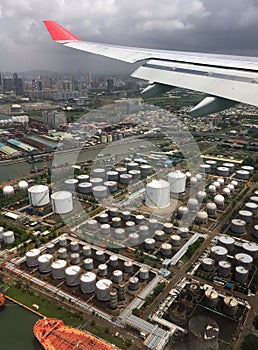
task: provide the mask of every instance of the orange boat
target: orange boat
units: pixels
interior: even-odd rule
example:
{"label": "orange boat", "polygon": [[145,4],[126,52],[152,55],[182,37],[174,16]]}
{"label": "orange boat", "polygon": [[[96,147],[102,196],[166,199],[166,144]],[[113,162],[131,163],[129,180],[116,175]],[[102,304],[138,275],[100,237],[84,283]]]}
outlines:
{"label": "orange boat", "polygon": [[113,350],[118,348],[112,346],[97,338],[96,338],[90,334],[74,328],[66,326],[62,321],[55,318],[45,318],[36,322],[34,326],[33,331],[35,336],[41,344],[46,350],[72,350],[76,349],[81,350]]}
{"label": "orange boat", "polygon": [[4,305],[5,303],[5,295],[2,293],[0,293],[0,307],[1,309]]}

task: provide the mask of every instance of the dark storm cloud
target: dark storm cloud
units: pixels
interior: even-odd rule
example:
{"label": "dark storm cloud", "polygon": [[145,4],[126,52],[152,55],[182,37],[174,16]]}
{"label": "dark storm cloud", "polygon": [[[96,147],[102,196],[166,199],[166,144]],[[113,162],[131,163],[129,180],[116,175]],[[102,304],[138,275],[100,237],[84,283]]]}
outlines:
{"label": "dark storm cloud", "polygon": [[257,53],[258,13],[258,0],[159,0],[86,0],[82,1],[74,0],[47,0],[43,1],[31,0],[2,0],[0,4],[0,23],[1,37],[0,70],[18,71],[38,68],[60,70],[76,71],[80,68],[87,71],[99,71],[104,72],[108,70],[124,69],[128,65],[123,65],[72,50],[66,49],[52,42],[42,23],[43,19],[54,19],[83,39],[88,40],[126,45],[181,50],[234,53],[252,55]]}

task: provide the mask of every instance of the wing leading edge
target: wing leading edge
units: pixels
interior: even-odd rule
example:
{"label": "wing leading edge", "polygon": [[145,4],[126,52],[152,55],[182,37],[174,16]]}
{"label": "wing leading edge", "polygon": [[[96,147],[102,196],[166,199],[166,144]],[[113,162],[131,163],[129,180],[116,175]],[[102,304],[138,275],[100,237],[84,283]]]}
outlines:
{"label": "wing leading edge", "polygon": [[141,61],[145,61],[131,76],[149,81],[150,86],[142,92],[142,97],[149,97],[176,87],[180,87],[205,93],[210,97],[205,99],[190,112],[193,115],[203,115],[222,110],[240,102],[258,106],[258,59],[254,57],[235,56],[159,50],[146,49],[140,48],[105,44],[83,41],[55,22],[48,20],[44,22],[53,40],[65,46],[90,53],[95,54],[130,63]]}

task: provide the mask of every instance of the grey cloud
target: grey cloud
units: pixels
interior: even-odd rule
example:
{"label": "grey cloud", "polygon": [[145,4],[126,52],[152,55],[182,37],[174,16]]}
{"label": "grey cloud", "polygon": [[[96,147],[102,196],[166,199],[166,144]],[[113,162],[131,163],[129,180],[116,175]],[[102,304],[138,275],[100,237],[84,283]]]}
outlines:
{"label": "grey cloud", "polygon": [[82,1],[76,0],[2,0],[0,7],[0,28],[1,34],[0,70],[19,71],[38,68],[58,70],[64,69],[77,72],[79,66],[82,70],[91,71],[99,71],[123,69],[129,66],[111,62],[111,61],[60,47],[51,41],[48,33],[41,22],[45,19],[54,19],[83,39],[95,41],[115,43],[125,45],[181,50],[234,53],[243,54],[256,54],[258,5],[258,0],[159,0],[86,0]]}

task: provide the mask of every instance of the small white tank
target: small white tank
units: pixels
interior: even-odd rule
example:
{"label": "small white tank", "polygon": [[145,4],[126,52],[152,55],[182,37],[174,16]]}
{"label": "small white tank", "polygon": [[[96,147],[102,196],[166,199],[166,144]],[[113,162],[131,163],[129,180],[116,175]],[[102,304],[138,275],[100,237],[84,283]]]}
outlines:
{"label": "small white tank", "polygon": [[252,203],[254,203],[258,205],[258,196],[252,196],[252,198],[251,196],[249,201]]}
{"label": "small white tank", "polygon": [[155,240],[152,238],[146,238],[144,242],[145,249],[148,250],[154,250],[155,248]]}
{"label": "small white tank", "polygon": [[223,167],[225,167],[229,169],[231,174],[235,171],[235,167],[234,163],[226,162],[227,163],[223,163]]}
{"label": "small white tank", "polygon": [[146,225],[140,225],[138,231],[140,236],[142,237],[149,236],[149,227]]}
{"label": "small white tank", "polygon": [[132,261],[125,261],[124,263],[124,267],[123,269],[125,273],[129,274],[133,273],[133,265]]}
{"label": "small white tank", "polygon": [[77,252],[79,249],[79,245],[78,241],[71,241],[70,246],[70,250],[73,252]]}
{"label": "small white tank", "polygon": [[28,189],[28,182],[23,180],[21,182],[20,180],[18,184],[19,190],[24,190]]}
{"label": "small white tank", "polygon": [[226,260],[228,252],[226,248],[221,246],[214,246],[212,247],[211,248],[211,255],[217,262],[222,260]]}
{"label": "small white tank", "polygon": [[92,270],[94,266],[93,263],[93,259],[91,258],[85,258],[83,264],[84,262],[84,269],[88,271],[91,271]]}
{"label": "small white tank", "polygon": [[129,279],[129,283],[128,287],[131,291],[135,291],[139,289],[139,278],[137,277],[130,277]]}
{"label": "small white tank", "polygon": [[171,234],[173,231],[173,227],[174,227],[172,223],[168,222],[166,223],[164,223],[163,227],[163,231],[167,234]]}
{"label": "small white tank", "polygon": [[131,170],[128,172],[131,176],[132,174],[132,179],[133,181],[140,180],[141,178],[141,171],[139,170]]}
{"label": "small white tank", "polygon": [[98,300],[101,301],[106,301],[110,300],[110,292],[112,285],[112,281],[108,279],[100,279],[96,284],[96,295]]}
{"label": "small white tank", "polygon": [[226,188],[223,188],[223,196],[228,197],[230,196],[231,191],[228,187],[224,187]]}
{"label": "small white tank", "polygon": [[65,276],[65,270],[67,266],[67,262],[64,260],[57,260],[53,262],[52,261],[51,268],[51,273],[53,278],[57,280],[59,279],[63,279]]}
{"label": "small white tank", "polygon": [[231,221],[231,225],[230,230],[234,233],[241,234],[245,233],[246,227],[246,222],[243,220],[238,219],[234,219]]}
{"label": "small white tank", "polygon": [[258,225],[255,225],[254,227],[253,236],[254,238],[258,239]]}
{"label": "small white tank", "polygon": [[103,179],[98,177],[96,178],[92,177],[91,179],[90,177],[90,182],[92,185],[92,189],[93,187],[102,186],[104,181],[103,180]]}
{"label": "small white tank", "polygon": [[161,252],[163,256],[167,257],[171,255],[172,251],[172,245],[168,243],[163,243],[161,246]]}
{"label": "small white tank", "polygon": [[238,303],[237,299],[232,296],[227,296],[225,297],[224,298],[223,309],[226,314],[230,316],[234,316],[237,312],[238,308]]}
{"label": "small white tank", "polygon": [[51,266],[53,259],[53,255],[51,254],[42,254],[42,255],[38,257],[38,267],[40,272],[43,273],[49,273],[51,270]]}
{"label": "small white tank", "polygon": [[26,256],[26,262],[27,266],[31,267],[38,266],[38,257],[40,256],[40,252],[41,253],[39,249],[32,249],[27,252],[25,256]]}
{"label": "small white tank", "polygon": [[245,203],[245,209],[251,212],[252,212],[253,215],[256,215],[258,212],[258,204],[252,202],[249,202]]}
{"label": "small white tank", "polygon": [[225,200],[223,196],[218,194],[218,195],[215,196],[214,199],[215,204],[219,207],[224,207],[224,204]]}
{"label": "small white tank", "polygon": [[58,243],[60,247],[65,247],[68,243],[67,242],[67,238],[65,236],[61,236],[60,238],[59,236],[59,240]]}
{"label": "small white tank", "polygon": [[98,265],[98,272],[99,276],[100,276],[102,277],[107,276],[108,272],[108,268],[106,264],[102,264]]}
{"label": "small white tank", "polygon": [[179,219],[186,218],[187,218],[189,214],[189,210],[187,206],[180,206],[177,211],[177,216]]}
{"label": "small white tank", "polygon": [[202,269],[207,272],[211,272],[214,268],[214,259],[208,258],[204,258],[202,261]]}
{"label": "small white tank", "polygon": [[149,270],[147,268],[143,267],[141,267],[139,271],[139,275],[141,280],[147,280],[149,277]]}
{"label": "small white tank", "polygon": [[89,272],[82,274],[80,278],[80,287],[83,293],[87,294],[95,292],[96,288],[96,274],[92,272]]}
{"label": "small white tank", "polygon": [[175,194],[179,194],[185,192],[186,177],[185,173],[184,175],[181,171],[175,171],[168,174],[168,181],[170,188],[170,192]]}
{"label": "small white tank", "polygon": [[207,193],[204,191],[198,191],[196,197],[199,203],[205,202],[207,198]]}
{"label": "small white tank", "polygon": [[216,193],[216,186],[215,186],[212,184],[208,186],[208,191],[211,193]]}
{"label": "small white tank", "polygon": [[130,221],[131,219],[131,212],[129,211],[123,211],[122,214],[122,219],[125,221]]}
{"label": "small white tank", "polygon": [[222,176],[226,177],[229,176],[230,172],[230,169],[228,167],[220,166],[222,167],[217,167],[217,171],[216,172],[218,176]]}
{"label": "small white tank", "polygon": [[255,261],[258,257],[258,245],[255,243],[251,242],[247,242],[243,244],[243,249],[245,250],[246,254],[250,255]]}
{"label": "small white tank", "polygon": [[244,170],[240,169],[242,170],[237,170],[236,173],[236,175],[235,175],[237,179],[246,180],[248,180],[250,176],[250,173],[248,171]]}
{"label": "small white tank", "polygon": [[14,194],[14,190],[13,186],[8,185],[4,187],[3,190],[3,195],[5,196],[9,196]]}
{"label": "small white tank", "polygon": [[195,221],[199,224],[203,224],[207,223],[208,219],[208,215],[206,211],[198,211],[196,215]]}
{"label": "small white tank", "polygon": [[47,253],[52,254],[55,252],[55,244],[50,242],[51,243],[48,243],[46,247],[47,247]]}
{"label": "small white tank", "polygon": [[137,170],[138,168],[138,163],[134,162],[131,162],[127,164],[127,168],[128,172],[132,170]]}
{"label": "small white tank", "polygon": [[111,221],[112,223],[111,225],[113,226],[111,227],[118,228],[121,226],[122,222],[120,217],[112,217]]}
{"label": "small white tank", "polygon": [[100,250],[96,251],[96,260],[100,262],[101,262],[105,261],[105,254],[103,250]]}
{"label": "small white tank", "polygon": [[70,266],[65,269],[65,278],[67,286],[72,287],[76,286],[80,284],[80,276],[81,268],[78,266]]}
{"label": "small white tank", "polygon": [[230,273],[231,269],[231,263],[227,261],[223,260],[221,261],[219,261],[218,266],[218,274],[223,277],[228,277]]}
{"label": "small white tank", "polygon": [[152,230],[156,230],[158,227],[158,220],[154,218],[150,218],[148,221],[149,228]]}
{"label": "small white tank", "polygon": [[241,169],[242,170],[249,172],[250,175],[253,175],[254,173],[254,167],[252,166],[245,165],[247,166],[242,166]]}
{"label": "small white tank", "polygon": [[59,259],[67,259],[68,255],[67,250],[65,247],[61,247],[60,250],[59,248],[57,254]]}
{"label": "small white tank", "polygon": [[111,228],[109,224],[105,223],[106,224],[101,224],[100,228],[100,232],[103,236],[104,234],[105,236],[110,234],[111,232]]}
{"label": "small white tank", "polygon": [[94,186],[92,189],[93,194],[95,198],[99,199],[106,198],[108,195],[108,188],[105,186]]}
{"label": "small white tank", "polygon": [[3,233],[4,244],[5,243],[7,245],[12,244],[15,240],[15,236],[13,231],[7,231]]}
{"label": "small white tank", "polygon": [[181,242],[181,237],[178,235],[171,235],[171,243],[173,247],[176,247],[180,246]]}
{"label": "small white tank", "polygon": [[115,239],[118,240],[124,240],[125,238],[125,230],[122,228],[118,228],[114,230],[113,234],[112,234]]}
{"label": "small white tank", "polygon": [[169,182],[162,180],[152,180],[152,182],[148,183],[146,186],[146,197],[145,202],[146,206],[150,207],[151,208],[160,208],[160,209],[168,207],[170,204],[170,186]]}
{"label": "small white tank", "polygon": [[79,253],[72,253],[70,256],[70,261],[71,265],[76,265],[80,264],[80,257]]}
{"label": "small white tank", "polygon": [[206,163],[207,164],[200,164],[199,168],[199,172],[201,173],[205,173],[207,174],[211,173],[211,167],[210,165]]}
{"label": "small white tank", "polygon": [[128,237],[129,243],[131,245],[135,245],[139,244],[139,237],[140,237],[138,233],[130,233]]}
{"label": "small white tank", "polygon": [[189,228],[187,227],[179,227],[178,229],[178,233],[181,238],[187,238],[189,235]]}
{"label": "small white tank", "polygon": [[151,174],[153,169],[152,170],[152,166],[147,164],[144,164],[140,166],[140,169],[143,176],[147,176]]}
{"label": "small white tank", "polygon": [[221,187],[222,186],[226,183],[225,182],[224,178],[217,178],[217,180],[216,181],[220,183]]}
{"label": "small white tank", "polygon": [[70,191],[75,191],[77,186],[79,182],[78,179],[68,179],[64,181],[66,189]]}
{"label": "small white tank", "polygon": [[205,294],[205,302],[208,307],[214,307],[218,304],[219,298],[218,292],[211,287],[211,288],[206,289]]}
{"label": "small white tank", "polygon": [[198,181],[198,179],[194,176],[193,175],[190,179],[190,183],[191,187],[195,187],[197,185]]}
{"label": "small white tank", "polygon": [[216,169],[217,165],[217,162],[214,160],[207,160],[205,163],[209,165],[210,165],[212,170]]}
{"label": "small white tank", "polygon": [[111,255],[109,259],[109,265],[113,267],[117,267],[118,265],[119,259],[118,261],[118,256],[116,255]]}
{"label": "small white tank", "polygon": [[135,231],[135,222],[133,221],[127,221],[125,224],[125,228],[126,232],[131,233]]}
{"label": "small white tank", "polygon": [[235,280],[240,283],[245,283],[247,281],[248,275],[248,270],[242,266],[237,266],[235,269]]}
{"label": "small white tank", "polygon": [[139,214],[135,216],[135,222],[138,226],[139,225],[143,224],[145,219],[144,215],[140,214]]}
{"label": "small white tank", "polygon": [[232,192],[234,192],[235,187],[234,186],[231,182],[230,184],[228,184],[226,188],[227,188]]}
{"label": "small white tank", "polygon": [[78,175],[77,178],[80,184],[81,183],[89,182],[90,177],[88,176],[90,175],[84,174],[80,174],[82,175]]}
{"label": "small white tank", "polygon": [[110,193],[114,193],[116,192],[118,188],[117,186],[117,182],[113,181],[105,181],[104,183],[104,187],[105,185]]}
{"label": "small white tank", "polygon": [[238,218],[241,220],[245,221],[247,223],[251,223],[253,215],[254,214],[250,211],[246,210],[240,210],[238,214]]}
{"label": "small white tank", "polygon": [[207,202],[206,209],[206,210],[209,216],[215,216],[217,213],[217,205],[213,202],[209,202],[208,204]]}
{"label": "small white tank", "polygon": [[105,179],[106,175],[105,169],[101,168],[95,168],[92,172],[92,177],[95,178],[100,178]]}
{"label": "small white tank", "polygon": [[60,191],[53,193],[51,196],[51,201],[53,212],[59,214],[66,214],[72,211],[73,210],[73,206],[72,193],[67,191]]}
{"label": "small white tank", "polygon": [[113,273],[113,281],[114,283],[118,283],[122,281],[123,281],[123,272],[120,270],[114,270]]}
{"label": "small white tank", "polygon": [[78,187],[79,193],[84,194],[86,194],[87,195],[92,193],[92,183],[86,182],[82,182],[84,183],[79,183]]}
{"label": "small white tank", "polygon": [[162,230],[157,230],[153,233],[155,234],[155,239],[157,242],[161,242],[165,240],[165,232]]}
{"label": "small white tank", "polygon": [[107,213],[103,213],[99,215],[98,218],[99,222],[103,224],[104,223],[108,223],[109,221],[109,217]]}
{"label": "small white tank", "polygon": [[253,260],[252,256],[251,256],[248,254],[243,253],[239,253],[235,255],[236,264],[240,266],[242,266],[249,270],[252,268]]}
{"label": "small white tank", "polygon": [[119,176],[119,180],[121,184],[127,185],[132,182],[132,175],[130,174],[122,174]]}
{"label": "small white tank", "polygon": [[191,198],[188,200],[188,204],[187,205],[190,211],[197,211],[199,207],[199,203],[197,199],[193,198]]}
{"label": "small white tank", "polygon": [[218,181],[214,181],[213,184],[214,187],[215,185],[216,190],[219,190],[221,186],[221,183]]}
{"label": "small white tank", "polygon": [[236,189],[239,185],[238,181],[234,180],[232,180],[231,183]]}
{"label": "small white tank", "polygon": [[88,219],[87,222],[87,226],[88,230],[92,231],[96,231],[97,230],[99,225],[98,224],[97,220],[93,219]]}
{"label": "small white tank", "polygon": [[219,245],[225,247],[228,251],[229,252],[231,253],[234,249],[234,245],[235,241],[233,237],[224,235],[222,236],[220,236],[218,240]]}
{"label": "small white tank", "polygon": [[107,172],[107,177],[108,181],[118,181],[118,173],[117,171],[113,171],[111,170]]}

